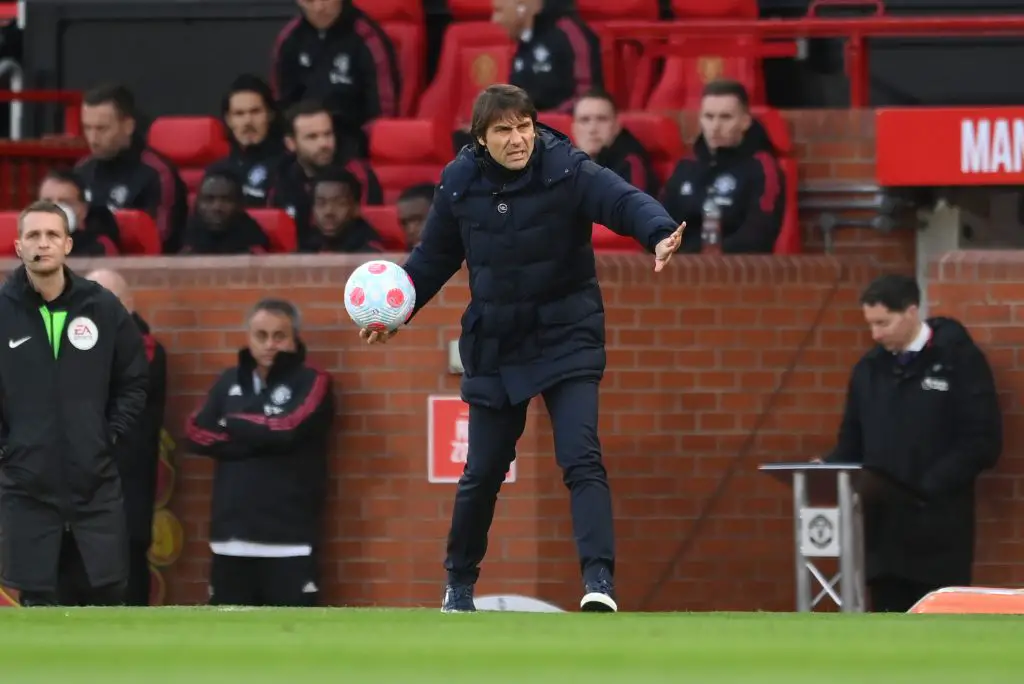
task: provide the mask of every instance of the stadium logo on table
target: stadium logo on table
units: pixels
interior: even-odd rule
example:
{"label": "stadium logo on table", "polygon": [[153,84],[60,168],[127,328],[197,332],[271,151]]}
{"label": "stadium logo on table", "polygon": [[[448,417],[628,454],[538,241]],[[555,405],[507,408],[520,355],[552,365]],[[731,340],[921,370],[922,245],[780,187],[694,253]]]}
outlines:
{"label": "stadium logo on table", "polygon": [[832,522],[826,517],[822,515],[818,515],[811,520],[808,526],[808,537],[812,544],[821,549],[827,548],[832,543],[834,536],[834,530]]}

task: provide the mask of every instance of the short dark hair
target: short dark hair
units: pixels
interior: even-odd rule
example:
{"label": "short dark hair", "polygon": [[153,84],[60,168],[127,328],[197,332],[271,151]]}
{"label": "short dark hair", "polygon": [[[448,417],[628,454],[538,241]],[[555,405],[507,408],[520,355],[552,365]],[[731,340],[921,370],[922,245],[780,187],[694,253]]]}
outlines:
{"label": "short dark hair", "polygon": [[614,113],[617,113],[618,109],[613,97],[603,89],[596,88],[589,91],[577,98],[576,104],[585,99],[596,99],[604,101],[610,104]]}
{"label": "short dark hair", "polygon": [[200,193],[207,181],[214,179],[227,181],[233,187],[237,197],[241,198],[243,194],[243,181],[240,175],[232,169],[222,166],[206,169],[199,186]]}
{"label": "short dark hair", "polygon": [[406,201],[416,199],[422,199],[432,203],[436,188],[435,184],[426,183],[411,186],[404,189],[398,197],[397,202]]}
{"label": "short dark hair", "polygon": [[85,195],[85,187],[79,177],[70,170],[64,169],[51,169],[45,175],[39,185],[47,181],[53,181],[68,184],[74,186],[77,190],[79,195],[79,199],[83,199]]}
{"label": "short dark hair", "polygon": [[537,120],[537,109],[530,97],[522,88],[508,84],[494,84],[482,91],[477,97],[473,105],[470,132],[474,139],[485,137],[487,129],[498,120],[510,115],[530,118],[535,124]]}
{"label": "short dark hair", "polygon": [[128,87],[120,84],[103,84],[86,92],[83,97],[83,104],[87,106],[97,106],[111,103],[120,118],[136,118],[137,114],[135,96]]}
{"label": "short dark hair", "polygon": [[63,208],[59,205],[53,202],[45,200],[37,200],[28,205],[20,214],[17,222],[18,236],[22,236],[24,220],[27,216],[34,213],[42,213],[55,215],[61,218],[65,231],[65,235],[70,235],[70,230],[69,217]]}
{"label": "short dark hair", "polygon": [[362,198],[362,184],[359,180],[351,171],[339,166],[331,165],[319,171],[315,176],[312,184],[313,192],[315,193],[317,186],[324,183],[337,183],[349,188],[356,203],[360,202]]}
{"label": "short dark hair", "polygon": [[231,97],[238,93],[253,92],[260,96],[266,108],[275,113],[277,105],[271,88],[263,78],[253,74],[242,74],[235,78],[230,85],[222,101],[222,114],[226,115],[230,108]]}
{"label": "short dark hair", "polygon": [[916,278],[897,274],[887,274],[878,277],[867,286],[860,297],[860,304],[867,306],[873,306],[880,305],[893,312],[904,312],[912,306],[920,306],[921,294]]}
{"label": "short dark hair", "polygon": [[749,94],[745,86],[738,81],[729,79],[717,79],[707,83],[704,87],[702,93],[702,98],[710,96],[731,96],[736,98],[744,109],[749,109],[750,103]]}
{"label": "short dark hair", "polygon": [[329,114],[329,111],[321,101],[313,99],[309,99],[300,101],[288,108],[285,112],[286,136],[295,137],[295,123],[298,118],[305,116],[310,116],[320,114]]}
{"label": "short dark hair", "polygon": [[265,298],[258,301],[252,308],[247,318],[247,322],[251,320],[254,315],[262,311],[264,311],[284,316],[290,320],[293,328],[293,332],[297,335],[301,326],[301,315],[297,307],[289,301],[277,298]]}

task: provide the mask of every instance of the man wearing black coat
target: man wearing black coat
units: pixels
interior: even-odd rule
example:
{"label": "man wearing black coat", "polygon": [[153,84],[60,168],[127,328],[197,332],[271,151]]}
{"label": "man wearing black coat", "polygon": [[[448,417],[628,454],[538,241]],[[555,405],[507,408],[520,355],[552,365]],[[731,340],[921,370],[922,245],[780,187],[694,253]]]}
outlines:
{"label": "man wearing black coat", "polygon": [[1002,449],[1002,422],[993,376],[985,356],[958,320],[940,317],[923,320],[919,316],[920,290],[913,278],[887,274],[869,285],[860,300],[876,346],[866,353],[852,371],[836,448],[825,460],[832,463],[859,463],[872,468],[923,494],[923,503],[892,499],[868,498],[865,503],[866,576],[874,612],[905,612],[929,592],[942,587],[971,584],[975,529],[975,480],[983,470],[994,467]]}
{"label": "man wearing black coat", "polygon": [[0,346],[0,397],[3,403],[0,443],[0,582],[19,591],[23,606],[58,604],[58,586],[72,586],[78,603],[109,605],[122,603],[127,573],[127,535],[121,483],[113,451],[119,440],[131,431],[145,407],[148,380],[145,350],[141,334],[125,307],[106,289],[71,272],[63,263],[72,246],[66,213],[55,203],[38,201],[20,215],[15,249],[24,265],[15,270],[0,289],[0,320],[9,344]]}
{"label": "man wearing black coat", "polygon": [[148,552],[152,542],[152,526],[155,504],[158,465],[166,401],[166,354],[163,346],[152,334],[148,323],[135,311],[133,297],[123,277],[115,271],[101,268],[88,274],[86,278],[101,285],[116,296],[130,313],[142,335],[147,359],[149,380],[145,408],[138,422],[118,443],[114,451],[121,477],[129,537],[129,572],[125,597],[125,605],[142,606],[149,605],[150,591],[150,571]]}
{"label": "man wearing black coat", "polygon": [[[584,584],[583,611],[614,612],[614,547],[611,499],[598,436],[598,386],[606,366],[604,310],[591,240],[592,224],[598,222],[620,234],[634,237],[655,256],[655,271],[660,271],[680,245],[682,230],[656,201],[597,164],[559,133],[536,123],[537,111],[526,92],[517,87],[503,84],[488,87],[475,101],[471,129],[474,139],[444,171],[419,244],[404,266],[415,286],[417,311],[467,262],[472,298],[462,319],[460,351],[464,371],[461,396],[470,406],[468,460],[458,486],[445,565],[449,575],[441,609],[446,612],[475,611],[473,596],[499,489],[515,456],[516,443],[524,431],[529,400],[542,394],[553,424],[556,456],[570,494],[574,531]],[[394,334],[363,330],[359,334],[370,343],[384,342]]]}

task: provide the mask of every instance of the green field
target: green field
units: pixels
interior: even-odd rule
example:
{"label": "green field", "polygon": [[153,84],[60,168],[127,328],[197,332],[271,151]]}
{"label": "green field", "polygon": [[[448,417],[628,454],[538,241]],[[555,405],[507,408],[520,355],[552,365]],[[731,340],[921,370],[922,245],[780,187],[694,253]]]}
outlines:
{"label": "green field", "polygon": [[993,616],[857,615],[815,614],[538,614],[490,613],[443,615],[434,610],[236,610],[158,608],[150,609],[7,609],[0,611],[0,683],[7,684],[70,682],[219,684],[392,682],[597,684],[630,682],[801,684],[1011,684],[1024,681],[1024,618]]}

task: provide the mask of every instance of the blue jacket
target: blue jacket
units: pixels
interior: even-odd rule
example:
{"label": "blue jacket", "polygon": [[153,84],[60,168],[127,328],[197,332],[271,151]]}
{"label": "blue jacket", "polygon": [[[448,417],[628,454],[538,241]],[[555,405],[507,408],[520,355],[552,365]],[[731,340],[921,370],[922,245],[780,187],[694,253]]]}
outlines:
{"label": "blue jacket", "polygon": [[464,259],[468,265],[471,300],[462,318],[462,332],[459,345],[463,365],[462,396],[469,403],[497,408],[526,401],[566,378],[585,376],[602,378],[606,362],[604,305],[597,279],[592,239],[592,223],[599,223],[624,236],[632,236],[651,252],[659,241],[669,236],[678,225],[658,202],[592,161],[559,133],[539,124],[535,152],[526,170],[503,185],[484,172],[488,164],[480,150],[467,145],[444,170],[420,242],[404,266],[415,286],[417,310],[426,304],[460,268]]}

